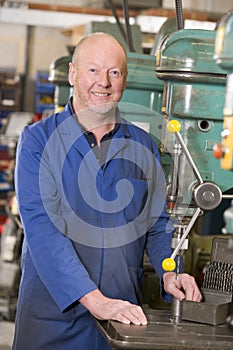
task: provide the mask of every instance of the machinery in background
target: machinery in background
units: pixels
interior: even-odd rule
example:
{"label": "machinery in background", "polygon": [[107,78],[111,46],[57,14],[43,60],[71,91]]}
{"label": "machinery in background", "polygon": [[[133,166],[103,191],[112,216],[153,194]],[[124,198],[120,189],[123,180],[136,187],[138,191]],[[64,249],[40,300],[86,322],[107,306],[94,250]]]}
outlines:
{"label": "machinery in background", "polygon": [[72,89],[69,83],[68,78],[69,67],[69,63],[70,61],[71,63],[73,50],[74,48],[69,46],[68,49],[70,53],[70,55],[64,56],[57,59],[50,64],[49,71],[49,76],[48,78],[50,82],[51,82],[55,85],[54,100],[54,106],[55,112],[57,112],[61,111],[68,101],[70,96],[72,93]]}
{"label": "machinery in background", "polygon": [[[175,32],[166,37],[157,54],[156,73],[158,78],[164,80],[164,87],[162,112],[164,116],[163,139],[161,152],[169,153],[172,157],[172,166],[167,194],[168,204],[168,211],[177,226],[177,235],[182,237],[189,232],[197,219],[203,212],[212,211],[219,206],[223,198],[231,199],[232,195],[225,193],[232,189],[233,179],[233,174],[229,174],[226,170],[220,168],[217,160],[213,158],[212,152],[214,144],[220,140],[222,127],[222,111],[224,102],[226,75],[224,71],[216,65],[213,59],[215,39],[215,31],[197,30],[187,30],[183,29]],[[174,258],[182,245],[182,240],[172,258]]]}
{"label": "machinery in background", "polygon": [[[215,55],[214,55],[216,62],[227,74],[227,78],[225,100],[224,108],[223,112],[224,116],[222,136],[222,143],[214,145],[214,154],[216,158],[220,158],[220,163],[222,168],[228,170],[233,171],[233,48],[232,44],[233,40],[233,10],[231,10],[224,16],[223,16],[218,25],[216,34],[215,49]],[[224,233],[229,234],[233,234],[233,200],[230,207],[224,213],[225,224]],[[233,330],[233,313],[227,317],[227,322],[230,328]],[[231,254],[233,254],[233,238],[229,238],[228,245],[229,249],[231,249]],[[229,281],[232,285],[233,285],[233,281]]]}
{"label": "machinery in background", "polygon": [[[218,46],[220,33],[216,35],[216,31],[194,30],[181,29],[165,37],[157,53],[156,70],[156,76],[164,81],[164,96],[162,110],[164,117],[162,152],[172,154],[172,165],[167,193],[168,211],[176,229],[172,242],[173,253],[170,258],[164,260],[163,267],[167,272],[176,269],[178,279],[180,257],[188,247],[188,236],[196,221],[207,212],[215,214],[223,199],[232,199],[233,174],[225,169],[232,169],[232,105],[232,85],[231,74],[225,74],[232,71],[232,52],[226,54],[224,58],[218,56],[217,62],[221,62],[218,66],[214,60],[214,54],[215,42]],[[204,315],[209,315],[212,323],[216,322],[211,317],[211,309],[217,317],[222,313],[222,323],[231,309],[232,301],[232,273],[233,267],[232,252],[228,246],[229,239],[222,238],[221,244],[212,244],[211,260],[205,271],[202,288],[204,303],[196,303],[190,302],[188,306],[186,301],[174,303],[174,308],[172,307],[176,320],[180,322],[180,317],[192,321],[205,323],[207,319]],[[223,137],[223,155],[222,164],[228,162],[227,166],[220,168],[219,163],[213,156],[212,152],[221,139],[221,133]],[[226,82],[227,90],[225,106],[224,130],[222,133],[222,112],[224,104]],[[224,33],[232,39],[228,26]],[[228,39],[224,47],[231,47],[230,40]],[[218,309],[220,304],[225,308],[225,313]],[[225,232],[229,234],[233,232],[225,228]],[[223,31],[220,20],[219,28]],[[174,261],[177,256],[177,265]],[[222,234],[220,228],[218,234]]]}

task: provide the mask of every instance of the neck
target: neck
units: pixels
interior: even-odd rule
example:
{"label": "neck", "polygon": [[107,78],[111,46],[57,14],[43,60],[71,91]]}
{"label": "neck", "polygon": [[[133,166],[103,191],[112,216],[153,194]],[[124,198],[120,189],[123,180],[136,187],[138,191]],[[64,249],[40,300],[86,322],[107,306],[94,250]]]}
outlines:
{"label": "neck", "polygon": [[115,124],[115,111],[107,114],[98,114],[94,112],[89,110],[88,112],[80,112],[76,114],[78,121],[87,131],[91,131],[94,135],[98,144],[99,144],[103,136],[114,128]]}
{"label": "neck", "polygon": [[110,123],[112,124],[107,124],[103,126],[97,127],[90,130],[94,135],[96,139],[98,146],[100,143],[100,142],[104,135],[111,131],[114,128],[115,124],[116,123]]}

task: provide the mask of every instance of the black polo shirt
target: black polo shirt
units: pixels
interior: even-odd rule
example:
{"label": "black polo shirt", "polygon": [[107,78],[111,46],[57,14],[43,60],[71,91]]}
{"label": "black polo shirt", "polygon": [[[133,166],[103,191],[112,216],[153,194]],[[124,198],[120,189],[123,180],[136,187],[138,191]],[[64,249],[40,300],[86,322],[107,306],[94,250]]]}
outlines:
{"label": "black polo shirt", "polygon": [[104,135],[100,141],[100,144],[98,145],[95,137],[93,133],[93,132],[86,130],[79,122],[72,105],[72,99],[71,97],[69,104],[70,102],[70,107],[73,113],[73,116],[77,118],[76,119],[80,127],[90,146],[93,150],[98,161],[102,168],[104,165],[111,140],[113,136],[119,128],[120,124],[116,122],[114,128]]}

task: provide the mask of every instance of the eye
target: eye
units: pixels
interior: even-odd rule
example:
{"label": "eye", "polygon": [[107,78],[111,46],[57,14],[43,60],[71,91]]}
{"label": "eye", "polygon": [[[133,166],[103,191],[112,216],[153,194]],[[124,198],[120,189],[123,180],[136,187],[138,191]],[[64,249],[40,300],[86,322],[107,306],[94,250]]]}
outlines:
{"label": "eye", "polygon": [[111,70],[109,73],[110,76],[113,77],[120,77],[121,76],[121,72],[117,70]]}
{"label": "eye", "polygon": [[87,70],[91,73],[97,73],[97,69],[95,68],[90,68]]}

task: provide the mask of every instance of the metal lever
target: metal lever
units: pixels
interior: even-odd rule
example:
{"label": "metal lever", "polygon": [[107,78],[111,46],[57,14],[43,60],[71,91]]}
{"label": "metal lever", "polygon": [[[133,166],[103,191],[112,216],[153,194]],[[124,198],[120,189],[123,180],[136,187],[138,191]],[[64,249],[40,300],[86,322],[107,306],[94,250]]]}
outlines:
{"label": "metal lever", "polygon": [[[166,271],[173,271],[176,267],[175,257],[176,257],[179,251],[182,247],[192,227],[199,215],[202,210],[198,206],[193,216],[185,230],[182,236],[170,257],[163,260],[162,265],[163,269]],[[188,149],[182,138],[182,137],[179,131],[181,127],[179,122],[176,120],[172,120],[168,122],[167,127],[168,131],[172,133],[175,133],[177,139],[183,151],[184,152],[189,163],[192,168],[199,185],[200,186],[204,183],[200,173],[196,166]]]}
{"label": "metal lever", "polygon": [[188,225],[185,231],[176,247],[173,252],[170,258],[173,259],[175,258],[178,252],[182,246],[191,229],[199,215],[201,211],[201,209],[199,208],[197,208]]}
{"label": "metal lever", "polygon": [[201,211],[202,210],[198,207],[195,212],[186,229],[179,242],[174,250],[170,258],[163,259],[162,266],[165,271],[173,271],[176,267],[175,257],[176,257],[178,252],[181,248],[192,227],[199,215]]}
{"label": "metal lever", "polygon": [[[176,266],[175,258],[182,247],[192,227],[202,210],[212,210],[216,208],[220,203],[223,198],[232,198],[232,195],[223,195],[221,191],[217,185],[213,183],[209,182],[204,182],[199,171],[196,166],[188,149],[179,131],[181,127],[179,122],[176,120],[172,120],[168,122],[167,127],[168,131],[175,134],[178,141],[189,163],[192,168],[198,183],[196,185],[193,189],[193,197],[197,206],[197,208],[193,216],[174,250],[170,258],[165,259],[162,263],[162,266],[165,271],[173,271]],[[175,192],[174,188],[171,189]],[[178,169],[175,170],[178,171]]]}
{"label": "metal lever", "polygon": [[176,120],[172,120],[168,122],[167,127],[168,131],[175,134],[182,148],[183,152],[184,152],[189,163],[192,168],[197,180],[199,184],[203,183],[203,180],[198,169],[197,168],[187,147],[183,140],[183,139],[179,131],[181,127],[179,122]]}

